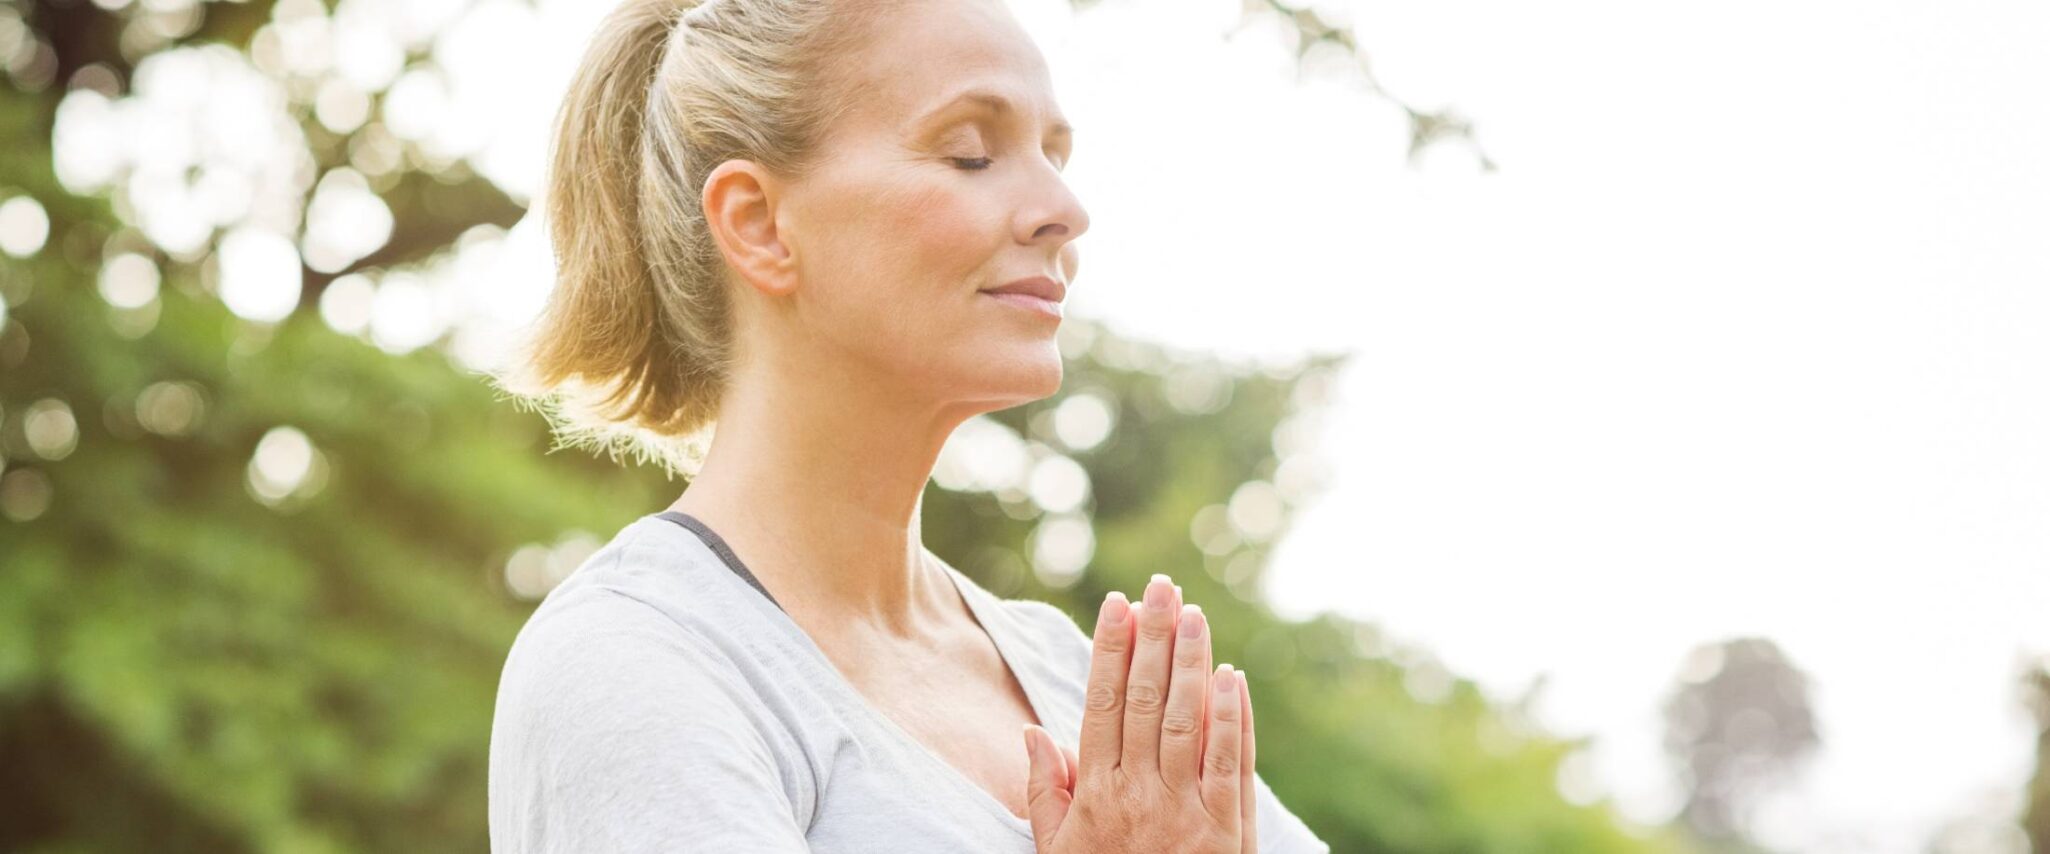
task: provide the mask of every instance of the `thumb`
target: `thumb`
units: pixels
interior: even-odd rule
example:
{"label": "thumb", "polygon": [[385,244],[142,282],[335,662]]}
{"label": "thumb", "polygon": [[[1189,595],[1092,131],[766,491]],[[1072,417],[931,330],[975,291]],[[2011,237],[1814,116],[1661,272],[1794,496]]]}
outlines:
{"label": "thumb", "polygon": [[1050,735],[1036,725],[1024,724],[1023,732],[1030,764],[1028,779],[1028,816],[1031,822],[1037,850],[1043,854],[1050,851],[1055,834],[1067,816],[1073,797],[1066,781],[1067,763]]}

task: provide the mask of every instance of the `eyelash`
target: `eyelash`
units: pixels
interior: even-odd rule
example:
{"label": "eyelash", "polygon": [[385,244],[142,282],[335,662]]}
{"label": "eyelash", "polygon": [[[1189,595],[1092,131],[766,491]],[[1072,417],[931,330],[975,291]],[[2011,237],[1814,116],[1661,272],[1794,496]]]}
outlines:
{"label": "eyelash", "polygon": [[[981,171],[989,168],[993,162],[992,158],[985,157],[981,158],[950,158],[958,167],[968,171]],[[972,166],[967,166],[962,164],[979,164]],[[1061,166],[1065,166],[1064,162]]]}

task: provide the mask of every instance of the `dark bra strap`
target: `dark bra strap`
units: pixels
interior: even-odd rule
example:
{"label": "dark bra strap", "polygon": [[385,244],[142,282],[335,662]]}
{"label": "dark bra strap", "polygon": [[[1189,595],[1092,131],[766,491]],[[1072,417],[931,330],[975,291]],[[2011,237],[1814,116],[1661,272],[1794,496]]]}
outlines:
{"label": "dark bra strap", "polygon": [[684,527],[699,537],[721,558],[725,565],[766,598],[780,610],[785,610],[746,567],[723,539],[696,517],[680,511],[668,510],[653,515]]}

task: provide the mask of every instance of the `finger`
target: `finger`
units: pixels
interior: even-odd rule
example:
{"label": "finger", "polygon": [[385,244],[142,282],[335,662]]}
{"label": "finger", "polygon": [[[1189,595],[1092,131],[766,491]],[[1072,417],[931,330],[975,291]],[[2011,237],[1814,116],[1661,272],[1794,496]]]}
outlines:
{"label": "finger", "polygon": [[1053,838],[1069,812],[1073,799],[1072,793],[1061,783],[1065,763],[1050,735],[1037,725],[1027,724],[1022,728],[1030,763],[1027,795],[1028,811],[1037,850],[1041,852],[1051,851]]}
{"label": "finger", "polygon": [[[1174,603],[1175,613],[1179,616],[1182,612],[1184,601],[1182,597],[1182,586],[1177,584],[1174,588],[1175,594]],[[1204,672],[1207,674],[1211,665],[1210,654],[1210,644],[1204,643],[1203,650]],[[1198,719],[1203,721],[1203,728],[1207,736],[1208,692],[1204,692],[1204,714]],[[1206,619],[1206,635],[1208,630]],[[1176,629],[1179,631],[1179,622]]]}
{"label": "finger", "polygon": [[1207,728],[1203,718],[1210,686],[1206,651],[1210,641],[1205,616],[1198,605],[1184,605],[1179,619],[1169,694],[1159,734],[1161,776],[1174,791],[1193,791],[1200,779],[1203,741]]}
{"label": "finger", "polygon": [[[1213,656],[1214,650],[1214,633],[1208,624],[1206,614],[1205,623],[1205,641],[1200,644],[1201,652],[1202,672],[1207,676],[1211,673],[1214,666]],[[1208,734],[1211,717],[1211,709],[1213,693],[1207,690],[1203,692],[1203,712],[1200,719],[1203,723],[1203,732],[1201,744],[1207,744]],[[1196,761],[1200,772],[1201,759],[1199,754]]]}
{"label": "finger", "polygon": [[[1202,736],[1198,739],[1199,746],[1207,737],[1209,697],[1209,691],[1200,692],[1203,696],[1203,711],[1198,719],[1201,723]],[[1202,645],[1203,672],[1207,675],[1212,665],[1211,654],[1211,644],[1207,642]],[[1182,596],[1182,587],[1174,584],[1175,596],[1175,607],[1178,618],[1184,603]],[[1207,619],[1204,633],[1208,634]],[[1200,766],[1200,754],[1196,760]]]}
{"label": "finger", "polygon": [[[1183,611],[1184,602],[1182,588],[1179,584],[1173,585],[1174,596],[1172,606],[1174,612],[1177,616],[1177,635],[1179,632],[1179,621]],[[1201,728],[1207,732],[1207,692],[1203,692],[1205,696],[1204,717],[1198,719],[1205,722]],[[1208,650],[1206,643],[1205,656],[1205,672],[1207,675],[1209,663]],[[1170,696],[1172,693],[1172,675],[1170,681]]]}
{"label": "finger", "polygon": [[1075,749],[1062,745],[1061,750],[1067,766],[1069,788],[1071,793],[1075,784],[1079,781],[1079,761]]}
{"label": "finger", "polygon": [[[1203,693],[1203,733],[1209,733],[1209,693],[1206,689]],[[1181,583],[1175,586],[1175,612],[1178,622],[1181,615]],[[1203,643],[1203,672],[1209,672],[1209,643]],[[1209,633],[1209,624],[1206,620],[1203,629],[1203,633]],[[1177,634],[1181,633],[1181,622],[1174,626]]]}
{"label": "finger", "polygon": [[1092,658],[1080,735],[1080,751],[1089,774],[1115,767],[1120,756],[1124,717],[1124,696],[1133,637],[1130,605],[1121,591],[1111,591],[1100,609],[1094,637]]}
{"label": "finger", "polygon": [[1212,718],[1200,787],[1202,801],[1208,813],[1229,829],[1236,830],[1241,820],[1241,753],[1243,708],[1239,698],[1239,684],[1229,663],[1219,665],[1213,684]]}
{"label": "finger", "polygon": [[1257,854],[1257,787],[1255,783],[1256,761],[1253,713],[1248,680],[1244,671],[1240,670],[1236,674],[1239,683],[1243,721],[1241,751],[1242,755],[1241,770],[1241,824],[1242,854]]}
{"label": "finger", "polygon": [[1175,637],[1176,614],[1171,609],[1173,594],[1171,581],[1165,574],[1155,574],[1148,585],[1137,621],[1137,639],[1132,654],[1125,694],[1125,714],[1120,766],[1129,776],[1159,775],[1159,751],[1160,731],[1171,674],[1171,658]]}

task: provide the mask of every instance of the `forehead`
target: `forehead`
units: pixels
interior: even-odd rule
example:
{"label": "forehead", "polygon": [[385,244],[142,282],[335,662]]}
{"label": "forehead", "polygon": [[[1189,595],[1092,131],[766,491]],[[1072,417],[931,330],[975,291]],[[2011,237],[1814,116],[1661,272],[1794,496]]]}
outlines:
{"label": "forehead", "polygon": [[957,96],[970,92],[994,93],[1028,116],[1036,113],[1053,122],[1061,119],[1044,57],[1001,0],[911,0],[875,20],[864,47],[847,58],[845,83],[854,100],[847,117],[852,123],[891,128],[909,125],[950,104],[959,105]]}

